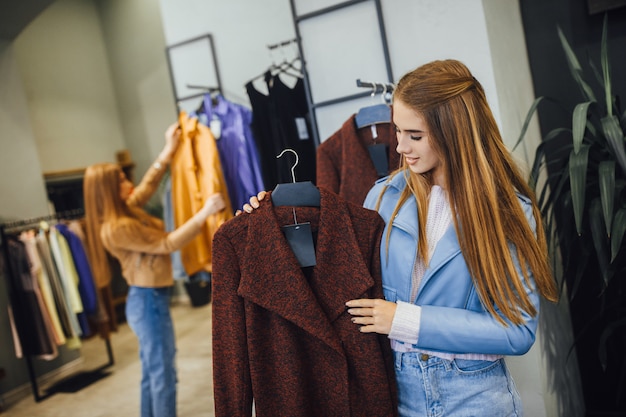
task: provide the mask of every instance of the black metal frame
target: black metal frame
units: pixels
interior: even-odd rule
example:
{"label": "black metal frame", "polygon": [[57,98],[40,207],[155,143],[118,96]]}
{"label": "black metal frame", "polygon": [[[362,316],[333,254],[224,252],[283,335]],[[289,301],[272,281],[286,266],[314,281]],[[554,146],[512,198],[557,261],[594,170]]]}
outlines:
{"label": "black metal frame", "polygon": [[[37,225],[43,221],[77,218],[85,214],[81,208],[76,210],[70,210],[55,214],[28,219],[2,223],[0,226],[0,242],[4,259],[4,269],[6,274],[13,277],[15,273],[10,262],[10,253],[8,248],[7,239],[8,235],[32,226]],[[51,396],[51,389],[46,394],[41,395],[31,355],[24,354],[24,356],[34,398],[37,403]],[[107,352],[108,362],[90,372],[97,372],[107,368],[114,364],[114,358],[110,338],[106,337],[105,342]],[[8,275],[5,280],[7,286],[9,301],[12,304],[16,298],[15,290]]]}
{"label": "black metal frame", "polygon": [[295,0],[290,0],[291,10],[302,67],[306,95],[314,139],[317,146],[321,143],[320,141],[315,111],[318,108],[357,99],[368,96],[370,92],[359,93],[320,102],[313,102],[312,97],[308,73],[302,45],[302,40],[299,25],[302,21],[318,17],[355,5],[367,2],[373,1],[375,4],[381,38],[386,71],[389,83],[393,83],[393,76],[389,51],[380,0],[353,0],[341,2],[331,6],[317,10],[313,12],[297,15],[296,9]]}
{"label": "black metal frame", "polygon": [[[209,33],[182,41],[166,47],[166,54],[172,88],[174,94],[177,111],[179,111],[179,103],[186,100],[204,96],[208,90],[210,92],[217,92],[222,93],[223,91],[221,79],[217,62],[217,58],[212,34]],[[208,40],[212,59],[218,86],[194,86],[188,85],[189,88],[199,88],[207,91],[205,91],[187,96],[180,97],[176,87],[176,80],[174,74],[174,70],[171,55],[171,51],[176,48],[205,40]]]}

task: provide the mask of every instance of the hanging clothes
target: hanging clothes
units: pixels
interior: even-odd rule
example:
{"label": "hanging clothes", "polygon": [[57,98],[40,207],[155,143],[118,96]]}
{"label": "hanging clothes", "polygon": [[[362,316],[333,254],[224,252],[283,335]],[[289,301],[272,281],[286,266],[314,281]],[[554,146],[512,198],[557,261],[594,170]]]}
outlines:
{"label": "hanging clothes", "polygon": [[171,163],[170,168],[172,183],[172,201],[174,206],[176,227],[180,226],[190,218],[203,206],[206,199],[214,193],[221,193],[226,204],[225,209],[207,218],[203,231],[181,250],[181,257],[185,271],[190,275],[202,270],[212,272],[212,242],[213,236],[219,227],[226,221],[233,217],[233,213],[215,141],[208,127],[198,122],[198,118],[189,118],[185,112],[181,112],[179,116],[179,122],[182,132],[180,145]]}
{"label": "hanging clothes", "polygon": [[67,242],[76,275],[79,293],[83,308],[85,320],[81,325],[83,332],[83,337],[89,336],[92,332],[87,317],[94,317],[98,311],[98,303],[97,292],[88,260],[82,243],[79,237],[70,230],[67,224],[56,224],[55,227]]}
{"label": "hanging clothes", "polygon": [[49,228],[48,235],[48,239],[52,253],[52,257],[57,268],[59,278],[70,313],[70,323],[72,324],[74,332],[77,336],[82,336],[84,327],[88,326],[85,315],[83,313],[83,307],[78,288],[78,275],[72,260],[68,245],[64,237],[59,233],[55,226]]}
{"label": "hanging clothes", "polygon": [[[163,220],[166,233],[175,230],[174,211],[172,200],[172,191],[171,176],[168,176],[163,183],[163,191],[161,197],[163,208]],[[172,272],[174,280],[188,280],[188,275],[183,266],[180,251],[178,250],[171,253],[170,255],[172,263]]]}
{"label": "hanging clothes", "polygon": [[11,284],[15,297],[12,304],[13,310],[12,318],[19,337],[16,341],[16,353],[19,358],[23,355],[31,355],[42,356],[48,359],[54,358],[57,353],[49,315],[45,314],[45,305],[38,286],[36,277],[31,272],[31,266],[24,243],[16,239],[12,239],[7,242],[11,267],[15,275],[8,278],[12,280]]}
{"label": "hanging clothes", "polygon": [[209,126],[219,123],[219,135],[212,131],[218,150],[224,176],[227,186],[231,203],[235,207],[239,208],[249,201],[250,197],[265,189],[261,171],[257,146],[250,125],[252,121],[252,111],[238,104],[228,101],[221,95],[212,96],[206,93],[203,101],[202,112],[205,116]]}
{"label": "hanging clothes", "polygon": [[395,149],[397,144],[394,126],[390,123],[380,123],[373,127],[368,126],[358,129],[355,122],[355,114],[353,114],[343,125],[317,148],[317,185],[332,191],[336,193],[355,204],[362,205],[369,190],[382,175],[376,170],[367,146],[378,144],[388,146],[388,165],[389,171],[385,175],[399,168],[400,158]]}
{"label": "hanging clothes", "polygon": [[21,233],[19,239],[24,243],[26,251],[31,267],[31,272],[36,278],[44,305],[49,318],[52,329],[52,334],[56,345],[59,346],[66,343],[66,341],[56,307],[52,290],[49,279],[42,265],[37,248],[37,244],[35,238],[35,232],[32,230],[28,230]]}
{"label": "hanging clothes", "polygon": [[289,87],[280,77],[280,73],[273,75],[269,70],[265,75],[265,80],[269,95],[265,95],[256,90],[251,80],[245,86],[251,103],[253,115],[252,123],[255,136],[262,161],[262,167],[266,189],[272,189],[279,183],[292,182],[291,171],[294,161],[287,158],[276,158],[285,148],[290,148],[297,152],[299,158],[299,162],[295,169],[296,181],[310,181],[315,183],[316,179],[315,145],[310,125],[310,120],[303,78],[298,78],[293,87]]}
{"label": "hanging clothes", "polygon": [[[89,270],[91,273],[95,288],[96,306],[96,311],[92,319],[93,325],[103,339],[109,339],[111,330],[117,330],[117,325],[112,317],[108,312],[113,310],[113,303],[111,289],[110,285],[107,285],[103,288],[99,288],[96,278],[89,259],[87,242],[83,225],[82,220],[73,220],[68,223],[68,228],[78,240],[83,248],[85,260],[89,266]],[[84,272],[87,281],[89,280],[87,271]],[[78,258],[82,257],[79,253]],[[90,292],[87,288],[86,292]],[[78,262],[83,263],[80,260]]]}
{"label": "hanging clothes", "polygon": [[[256,89],[252,81],[246,83],[245,88],[251,104],[252,110],[252,117],[251,126],[259,154],[262,175],[266,189],[273,189],[278,182],[278,176],[277,165],[275,160],[277,155],[276,150],[277,147],[273,144],[272,133],[273,129],[272,118],[272,113],[270,107],[270,100],[269,95],[264,94]],[[268,83],[272,75],[269,69],[265,74],[266,83]]]}
{"label": "hanging clothes", "polygon": [[295,214],[299,223],[310,222],[317,249],[315,266],[301,269],[281,230],[281,225],[294,224],[294,208],[287,206],[274,207],[270,196],[265,198],[253,213],[235,218],[219,229],[214,240],[213,303],[213,364],[215,415],[219,417],[251,417],[253,402],[257,415],[302,417],[325,416],[397,416],[395,376],[389,341],[385,335],[360,333],[344,307],[347,300],[359,298],[383,298],[379,251],[384,223],[376,213],[353,204],[326,190],[320,189],[320,207],[296,207]]}

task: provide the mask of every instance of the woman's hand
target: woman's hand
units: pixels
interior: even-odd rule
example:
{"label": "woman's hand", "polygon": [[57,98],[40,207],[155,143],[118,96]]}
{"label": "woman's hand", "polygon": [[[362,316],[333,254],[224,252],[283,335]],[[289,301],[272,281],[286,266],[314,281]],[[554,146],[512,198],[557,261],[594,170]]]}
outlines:
{"label": "woman's hand", "polygon": [[261,191],[256,195],[258,196],[254,196],[250,197],[250,201],[249,204],[244,204],[243,209],[243,211],[241,210],[237,210],[235,214],[235,215],[239,215],[243,213],[244,212],[249,213],[250,213],[255,209],[259,207],[259,202],[263,200],[265,197],[267,193],[266,191]]}
{"label": "woman's hand", "polygon": [[391,302],[381,299],[357,299],[348,301],[346,305],[349,309],[346,311],[353,316],[352,322],[361,325],[360,331],[366,333],[390,334],[392,323],[395,313],[397,307],[396,303]]}
{"label": "woman's hand", "polygon": [[165,145],[159,156],[158,161],[162,163],[169,163],[179,146],[182,133],[182,131],[178,122],[175,122],[169,126],[165,132]]}
{"label": "woman's hand", "polygon": [[208,197],[204,204],[202,209],[205,213],[207,217],[211,215],[215,214],[224,209],[226,206],[224,199],[220,193],[215,193]]}

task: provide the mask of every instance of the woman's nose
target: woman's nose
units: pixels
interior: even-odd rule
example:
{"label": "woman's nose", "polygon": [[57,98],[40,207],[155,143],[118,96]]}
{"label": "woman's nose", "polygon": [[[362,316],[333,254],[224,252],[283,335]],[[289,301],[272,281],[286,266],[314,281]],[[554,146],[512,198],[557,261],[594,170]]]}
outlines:
{"label": "woman's nose", "polygon": [[407,152],[406,139],[403,139],[403,135],[399,134],[397,134],[397,144],[396,149],[397,153],[401,154]]}

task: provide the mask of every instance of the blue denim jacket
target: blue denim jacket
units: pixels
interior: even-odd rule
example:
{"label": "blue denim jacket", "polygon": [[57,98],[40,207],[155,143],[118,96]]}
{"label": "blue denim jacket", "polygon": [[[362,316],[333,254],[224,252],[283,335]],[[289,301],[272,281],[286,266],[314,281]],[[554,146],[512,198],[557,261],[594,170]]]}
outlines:
{"label": "blue denim jacket", "polygon": [[[507,355],[521,355],[527,352],[534,342],[538,319],[523,312],[524,324],[515,326],[507,320],[508,327],[502,326],[482,305],[460,249],[455,229],[452,224],[437,245],[424,276],[421,281],[415,304],[421,306],[421,316],[419,338],[414,348],[451,353],[469,353]],[[391,223],[390,218],[406,182],[404,175],[400,173],[392,177],[384,178],[378,181],[370,191],[364,203],[365,208],[375,209],[380,193],[387,187],[378,210],[386,224],[381,245],[382,278],[385,298],[393,302],[401,301],[410,302],[412,268],[416,259],[418,238],[417,207],[415,199],[409,198],[403,205]],[[524,196],[518,195],[532,229],[536,227],[530,200]],[[534,289],[534,281],[531,276],[532,288],[526,287],[526,291],[535,307],[539,312],[539,295]],[[523,280],[514,247],[511,247],[519,277]],[[387,249],[387,230],[392,227],[390,236]]]}

